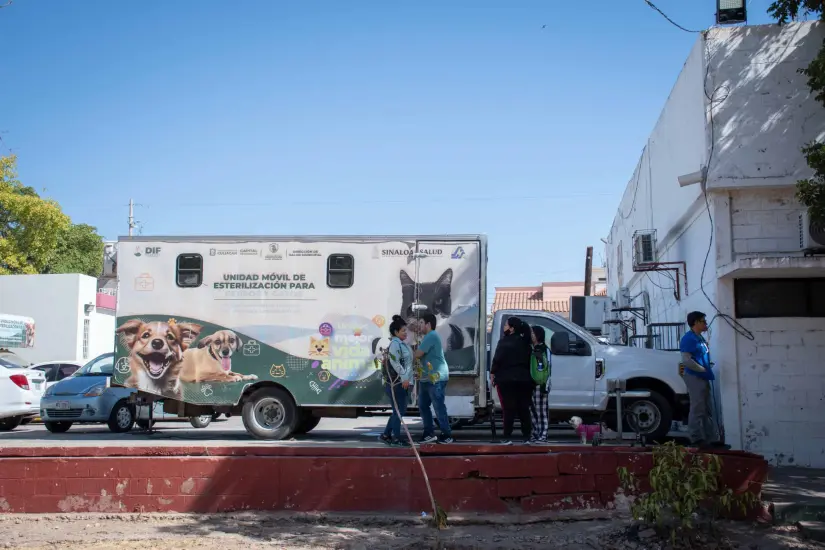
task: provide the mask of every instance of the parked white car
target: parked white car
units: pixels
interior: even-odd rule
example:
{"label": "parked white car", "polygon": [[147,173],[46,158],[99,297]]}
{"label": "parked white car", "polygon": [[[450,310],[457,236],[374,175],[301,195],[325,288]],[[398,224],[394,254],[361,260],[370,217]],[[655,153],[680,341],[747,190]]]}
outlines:
{"label": "parked white car", "polygon": [[14,429],[25,420],[38,416],[41,398],[45,390],[45,374],[41,371],[37,371],[0,359],[0,431],[9,431]]}
{"label": "parked white car", "polygon": [[85,363],[71,360],[64,361],[52,361],[39,363],[31,366],[30,369],[42,371],[45,375],[46,387],[47,389],[58,382],[73,375]]}

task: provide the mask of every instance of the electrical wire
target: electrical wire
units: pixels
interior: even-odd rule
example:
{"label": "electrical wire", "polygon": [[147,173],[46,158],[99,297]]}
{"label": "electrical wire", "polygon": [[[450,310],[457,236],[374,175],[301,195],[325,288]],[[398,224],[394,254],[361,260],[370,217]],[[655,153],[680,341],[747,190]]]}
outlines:
{"label": "electrical wire", "polygon": [[703,196],[705,201],[710,227],[709,240],[700,278],[700,290],[717,314],[708,322],[708,331],[717,318],[723,319],[736,332],[751,341],[755,340],[754,334],[731,316],[722,312],[706,292],[704,288],[704,276],[711,251],[713,247],[714,222],[711,210],[707,189],[708,176],[710,172],[711,163],[715,150],[715,138],[714,109],[715,105],[727,99],[727,95],[720,100],[715,99],[717,92],[726,86],[720,85],[708,95],[707,86],[710,70],[710,51],[708,43],[708,34],[706,31],[703,36],[705,43],[706,71],[703,86],[703,90],[709,105],[709,122],[711,142],[704,177],[701,183]]}
{"label": "electrical wire", "polygon": [[644,0],[647,5],[658,13],[671,24],[681,30],[688,33],[697,34],[704,31],[691,30],[684,27],[677,23],[659,8],[650,0]]}
{"label": "electrical wire", "polygon": [[[161,209],[172,208],[176,209],[185,208],[231,208],[264,207],[305,206],[338,206],[344,204],[364,205],[409,204],[410,199],[363,199],[355,197],[350,199],[344,198],[337,200],[288,200],[273,202],[237,203],[217,202],[188,202],[156,203],[144,203],[139,206]],[[515,201],[555,201],[567,199],[580,199],[591,198],[595,196],[612,196],[611,192],[592,194],[554,195],[536,196],[510,196],[506,195],[473,197],[460,198],[463,203],[472,202],[477,203]],[[94,207],[99,208],[99,203]]]}

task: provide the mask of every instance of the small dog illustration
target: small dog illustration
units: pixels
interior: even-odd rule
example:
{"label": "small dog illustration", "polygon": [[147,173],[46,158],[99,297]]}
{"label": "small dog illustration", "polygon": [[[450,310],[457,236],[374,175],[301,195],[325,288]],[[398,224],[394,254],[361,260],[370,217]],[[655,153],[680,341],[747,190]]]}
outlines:
{"label": "small dog illustration", "polygon": [[165,396],[180,396],[179,375],[181,371],[184,354],[190,343],[200,333],[202,326],[192,323],[178,323],[172,320],[168,322],[146,322],[137,319],[126,322],[116,329],[116,333],[120,335],[121,341],[130,351],[129,357],[130,375],[124,383],[125,387],[130,387]]}
{"label": "small dog illustration", "polygon": [[309,352],[309,357],[324,357],[329,356],[330,341],[329,337],[321,338],[316,338],[312,336],[311,337]]}
{"label": "small dog illustration", "polygon": [[34,347],[35,327],[33,323],[25,323],[26,338],[26,342],[25,347]]}
{"label": "small dog illustration", "polygon": [[197,348],[190,348],[184,353],[183,364],[180,375],[180,380],[184,382],[233,382],[249,380],[257,380],[257,375],[244,375],[232,372],[231,359],[234,352],[242,348],[243,344],[241,339],[231,330],[220,330],[198,341]]}

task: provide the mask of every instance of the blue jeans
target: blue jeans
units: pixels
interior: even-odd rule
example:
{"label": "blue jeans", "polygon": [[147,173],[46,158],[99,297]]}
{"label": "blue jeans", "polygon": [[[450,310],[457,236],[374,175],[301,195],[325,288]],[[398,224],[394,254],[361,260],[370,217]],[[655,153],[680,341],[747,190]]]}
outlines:
{"label": "blue jeans", "polygon": [[[408,392],[402,386],[399,381],[396,385],[391,387],[389,384],[385,384],[385,392],[389,398],[393,411],[387,423],[384,433],[385,436],[390,437],[395,440],[400,440],[401,436],[401,418],[406,412],[408,405]],[[396,411],[391,392],[394,392],[398,407],[398,411]]]}
{"label": "blue jeans", "polygon": [[451,436],[451,432],[449,420],[445,403],[445,390],[447,383],[446,381],[433,383],[423,381],[419,385],[419,394],[418,398],[420,415],[424,426],[423,438],[434,435],[434,423],[430,407],[432,404],[439,422],[440,430],[443,436],[447,437]]}

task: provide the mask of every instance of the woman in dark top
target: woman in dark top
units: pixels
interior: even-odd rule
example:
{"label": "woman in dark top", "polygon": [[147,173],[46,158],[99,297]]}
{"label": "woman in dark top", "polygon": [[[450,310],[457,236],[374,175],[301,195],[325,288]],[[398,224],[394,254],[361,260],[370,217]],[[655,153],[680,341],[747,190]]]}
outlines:
{"label": "woman in dark top", "polygon": [[491,382],[499,388],[504,416],[504,444],[510,444],[516,415],[520,419],[521,429],[525,444],[529,442],[531,435],[531,412],[532,396],[535,384],[530,371],[530,359],[532,351],[532,333],[529,325],[517,317],[509,317],[504,326],[504,336],[497,344],[491,367]]}

